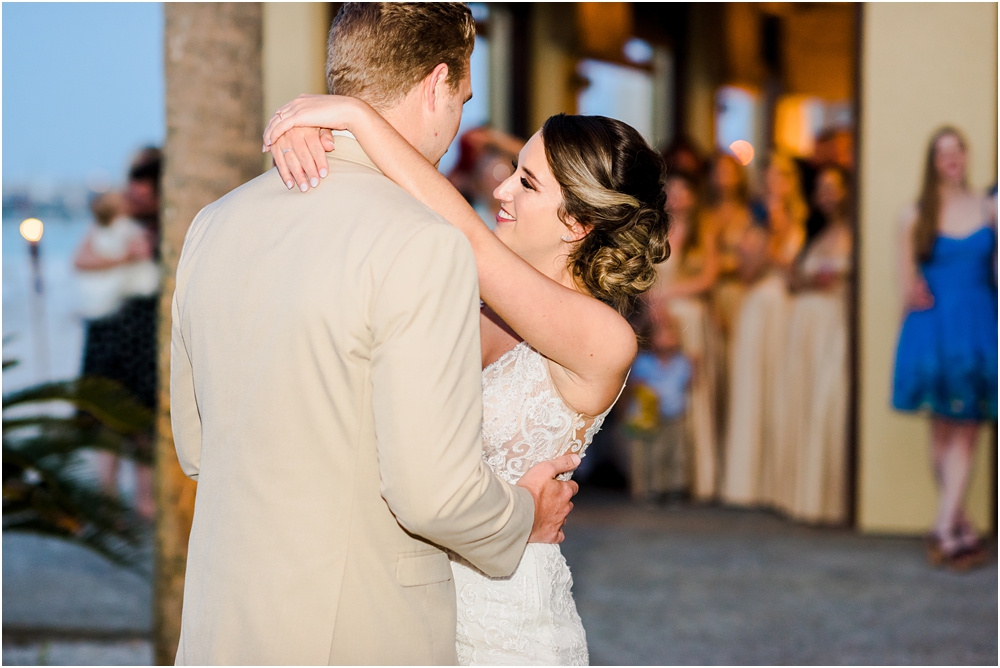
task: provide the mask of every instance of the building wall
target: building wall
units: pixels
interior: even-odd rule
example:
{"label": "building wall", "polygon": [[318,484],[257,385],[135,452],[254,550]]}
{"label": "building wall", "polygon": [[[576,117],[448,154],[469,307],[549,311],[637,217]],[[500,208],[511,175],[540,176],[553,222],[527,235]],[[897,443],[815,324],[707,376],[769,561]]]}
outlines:
{"label": "building wall", "polygon": [[[927,419],[898,413],[890,409],[891,373],[902,308],[896,274],[898,220],[903,209],[915,199],[919,187],[921,165],[929,136],[941,124],[955,124],[967,134],[971,145],[970,177],[973,188],[983,189],[997,177],[997,4],[865,3],[863,18],[861,63],[859,321],[859,416],[858,525],[864,531],[914,533],[926,531],[933,521],[937,499],[929,465],[929,432]],[[982,433],[968,504],[974,522],[983,529],[990,527],[994,517],[995,433],[990,426]]]}
{"label": "building wall", "polygon": [[559,113],[575,113],[578,88],[574,86],[574,76],[577,60],[570,45],[576,18],[572,4],[536,3],[532,8],[530,28],[531,73],[529,99],[529,123],[527,132],[529,136],[539,129],[550,116]]}
{"label": "building wall", "polygon": [[[327,92],[325,73],[327,39],[332,18],[330,3],[316,2],[263,2],[263,43],[262,47],[263,111],[266,123],[277,109],[301,93],[323,94]],[[270,156],[265,156],[265,168],[271,168]]]}

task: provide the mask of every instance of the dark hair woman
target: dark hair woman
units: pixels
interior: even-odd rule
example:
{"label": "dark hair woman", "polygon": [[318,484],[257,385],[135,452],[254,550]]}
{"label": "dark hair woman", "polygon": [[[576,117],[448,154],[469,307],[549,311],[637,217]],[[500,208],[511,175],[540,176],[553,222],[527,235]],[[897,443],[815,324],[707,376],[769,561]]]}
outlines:
{"label": "dark hair woman", "polygon": [[[264,134],[283,178],[292,178],[282,157],[294,138],[281,136],[296,126],[315,126],[351,131],[367,157],[381,172],[461,231],[472,245],[479,273],[481,296],[485,303],[481,325],[483,359],[484,457],[495,473],[513,484],[534,463],[568,453],[583,453],[619,395],[637,350],[636,336],[623,314],[630,312],[638,296],[654,285],[656,266],[669,255],[662,160],[633,128],[617,120],[596,116],[554,116],[523,146],[512,173],[493,193],[502,204],[492,233],[460,193],[383,118],[360,100],[335,96],[302,96],[279,111]],[[515,640],[539,662],[554,664],[587,663],[584,633],[568,588],[559,589],[555,582],[567,582],[570,574],[556,546],[529,544],[517,572],[507,581],[492,580],[458,562],[452,562],[456,588],[486,601],[502,589],[503,606],[485,606],[461,618],[457,634],[460,663],[476,663],[477,652],[492,651],[488,638],[513,611],[548,618],[538,608],[557,611],[555,620],[528,625]],[[524,595],[526,579],[532,591],[553,592],[551,601]],[[558,624],[561,647],[552,647],[553,624]],[[506,664],[519,660],[516,652],[498,659]]]}
{"label": "dark hair woman", "polygon": [[900,276],[906,311],[897,347],[892,401],[896,410],[929,412],[932,431],[932,459],[940,497],[934,529],[928,537],[928,555],[932,562],[963,570],[982,563],[987,553],[964,511],[963,502],[968,483],[979,423],[997,418],[997,294],[993,276],[993,258],[997,240],[986,199],[969,189],[967,178],[967,143],[959,130],[948,126],[935,132],[928,145],[919,201],[905,213],[901,222]]}
{"label": "dark hair woman", "polygon": [[808,243],[792,268],[789,283],[793,293],[790,303],[783,371],[782,428],[773,451],[777,462],[774,483],[775,505],[796,519],[817,523],[842,524],[847,518],[847,457],[849,373],[848,352],[847,294],[852,270],[852,242],[850,176],[841,166],[829,165],[818,170],[813,199],[823,225]]}

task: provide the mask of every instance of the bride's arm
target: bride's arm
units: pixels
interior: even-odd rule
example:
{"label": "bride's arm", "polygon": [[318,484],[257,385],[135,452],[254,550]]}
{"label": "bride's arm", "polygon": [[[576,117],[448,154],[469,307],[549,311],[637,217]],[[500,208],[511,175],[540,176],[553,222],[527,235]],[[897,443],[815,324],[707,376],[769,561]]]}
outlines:
{"label": "bride's arm", "polygon": [[609,404],[614,400],[636,351],[636,340],[630,325],[610,306],[559,284],[537,271],[508,248],[493,234],[463,197],[436,168],[423,157],[376,112],[357,99],[333,96],[302,96],[282,109],[280,120],[273,117],[265,133],[265,147],[292,127],[313,126],[351,130],[371,160],[391,179],[463,232],[472,246],[477,261],[482,299],[519,335],[537,350],[571,372],[581,384],[608,395],[595,403]]}

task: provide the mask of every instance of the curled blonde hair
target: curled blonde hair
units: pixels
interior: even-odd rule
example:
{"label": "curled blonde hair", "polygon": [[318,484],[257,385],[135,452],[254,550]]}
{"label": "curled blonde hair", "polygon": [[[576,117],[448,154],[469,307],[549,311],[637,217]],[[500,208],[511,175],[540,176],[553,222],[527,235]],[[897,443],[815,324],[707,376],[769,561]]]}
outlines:
{"label": "curled blonde hair", "polygon": [[670,253],[667,237],[669,225],[665,209],[664,168],[662,159],[633,128],[617,120],[600,116],[575,116],[561,114],[548,118],[542,129],[542,137],[549,166],[562,191],[563,199],[560,218],[570,217],[587,229],[587,234],[575,245],[568,258],[568,264],[576,280],[594,296],[627,316],[634,308],[636,298],[651,287],[657,278],[656,265],[666,260]]}

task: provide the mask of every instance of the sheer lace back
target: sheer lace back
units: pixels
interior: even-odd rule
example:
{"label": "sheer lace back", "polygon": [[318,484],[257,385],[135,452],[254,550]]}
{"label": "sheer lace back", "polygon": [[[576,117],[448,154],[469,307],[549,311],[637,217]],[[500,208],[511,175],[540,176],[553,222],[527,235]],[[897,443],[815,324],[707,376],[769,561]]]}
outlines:
{"label": "sheer lace back", "polygon": [[[513,485],[533,464],[573,452],[583,457],[594,436],[599,431],[608,411],[592,419],[573,411],[559,395],[550,377],[546,359],[525,342],[521,342],[482,371],[484,459],[496,474]],[[565,474],[561,479],[568,479],[571,474]]]}

